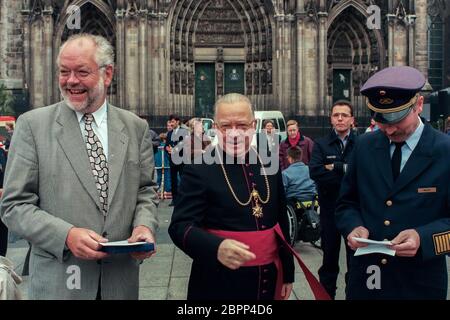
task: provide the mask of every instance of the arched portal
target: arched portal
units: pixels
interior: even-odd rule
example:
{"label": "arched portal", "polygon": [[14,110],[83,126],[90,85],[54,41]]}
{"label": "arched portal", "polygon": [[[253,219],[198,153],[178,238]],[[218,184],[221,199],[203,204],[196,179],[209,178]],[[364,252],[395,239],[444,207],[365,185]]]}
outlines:
{"label": "arched portal", "polygon": [[379,31],[369,29],[366,24],[367,20],[367,14],[364,8],[356,7],[352,5],[336,9],[341,11],[337,14],[331,14],[332,19],[328,29],[328,58],[327,56],[328,70],[327,80],[328,86],[328,94],[329,104],[336,100],[343,99],[349,100],[355,105],[355,117],[368,117],[368,111],[363,102],[360,92],[361,87],[371,74],[380,69],[384,68],[385,62],[384,41]]}
{"label": "arched portal", "polygon": [[170,101],[173,111],[184,114],[202,116],[211,116],[213,104],[217,97],[230,92],[239,92],[247,95],[261,108],[272,99],[272,25],[271,18],[268,14],[267,0],[178,0],[174,6],[171,12],[168,44],[170,42]]}

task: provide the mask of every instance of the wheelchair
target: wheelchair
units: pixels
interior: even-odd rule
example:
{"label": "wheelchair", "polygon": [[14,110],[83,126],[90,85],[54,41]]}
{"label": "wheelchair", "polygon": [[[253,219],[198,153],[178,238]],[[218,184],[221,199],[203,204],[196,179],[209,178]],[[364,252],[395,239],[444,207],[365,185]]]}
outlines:
{"label": "wheelchair", "polygon": [[299,241],[307,242],[311,243],[315,247],[321,249],[320,238],[321,229],[319,217],[320,211],[317,196],[312,201],[301,201],[294,199],[288,199],[287,212],[289,231],[289,237],[288,242],[293,246]]}

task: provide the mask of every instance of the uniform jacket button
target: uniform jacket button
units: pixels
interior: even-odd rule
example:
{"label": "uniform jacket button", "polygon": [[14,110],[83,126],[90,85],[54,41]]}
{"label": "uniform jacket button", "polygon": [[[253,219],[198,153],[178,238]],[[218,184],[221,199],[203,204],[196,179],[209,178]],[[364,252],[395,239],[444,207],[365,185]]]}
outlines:
{"label": "uniform jacket button", "polygon": [[383,265],[386,265],[388,261],[386,260],[388,259],[382,259],[381,262]]}
{"label": "uniform jacket button", "polygon": [[389,225],[390,227],[391,223],[389,220],[385,220],[387,221],[384,221],[384,225],[388,227]]}
{"label": "uniform jacket button", "polygon": [[391,200],[388,200],[386,203],[387,206],[390,207],[394,204],[393,203]]}

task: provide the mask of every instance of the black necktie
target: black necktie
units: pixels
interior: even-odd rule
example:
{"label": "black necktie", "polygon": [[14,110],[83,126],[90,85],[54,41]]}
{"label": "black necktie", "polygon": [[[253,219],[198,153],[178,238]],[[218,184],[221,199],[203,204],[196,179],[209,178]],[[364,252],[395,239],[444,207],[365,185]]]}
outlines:
{"label": "black necktie", "polygon": [[395,149],[391,160],[392,168],[392,172],[394,181],[396,181],[400,173],[401,164],[402,158],[402,147],[405,143],[406,142],[401,142],[399,143],[394,143],[395,145]]}

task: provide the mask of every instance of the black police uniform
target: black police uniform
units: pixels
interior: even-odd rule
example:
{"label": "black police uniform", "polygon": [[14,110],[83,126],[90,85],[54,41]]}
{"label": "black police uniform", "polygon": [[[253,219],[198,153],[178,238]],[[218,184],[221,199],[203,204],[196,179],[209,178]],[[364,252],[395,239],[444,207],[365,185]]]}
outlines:
{"label": "black police uniform", "polygon": [[[348,163],[356,138],[352,130],[350,130],[345,147],[333,128],[328,136],[316,140],[314,146],[310,163],[309,165],[311,178],[316,182],[318,192],[320,208],[321,236],[321,245],[323,252],[323,261],[318,273],[320,281],[331,297],[334,298],[336,293],[336,284],[339,271],[339,255],[341,244],[341,235],[336,226],[335,217],[335,208],[344,172],[344,168]],[[329,164],[334,164],[334,168],[331,172],[324,167]],[[347,266],[349,263],[349,258],[352,254],[346,245],[347,253]]]}
{"label": "black police uniform", "polygon": [[[176,152],[181,159],[183,156],[183,152],[182,148],[183,144],[183,140],[189,138],[189,132],[185,128],[179,127],[178,129],[174,129],[168,132],[167,137],[167,145],[172,148],[172,152],[169,156],[170,174],[171,182],[172,204],[177,200],[178,190],[178,177],[182,175],[184,163],[174,163],[173,158]],[[174,131],[177,130],[177,132],[174,137]]]}
{"label": "black police uniform", "polygon": [[[448,282],[445,255],[450,252],[450,138],[425,124],[417,145],[395,180],[394,163],[389,140],[381,130],[374,133],[360,136],[354,148],[348,171],[343,180],[336,210],[337,226],[346,238],[356,227],[363,226],[369,231],[369,238],[375,240],[391,240],[404,230],[414,229],[420,237],[420,246],[415,257],[403,257],[374,254],[353,257],[348,280],[347,299],[446,299]],[[406,118],[419,99],[417,94],[425,84],[425,79],[418,70],[408,67],[392,67],[383,70],[372,76],[360,91],[368,97],[368,105],[376,121],[387,124],[395,124]],[[370,277],[377,277],[378,286],[368,285]]]}

